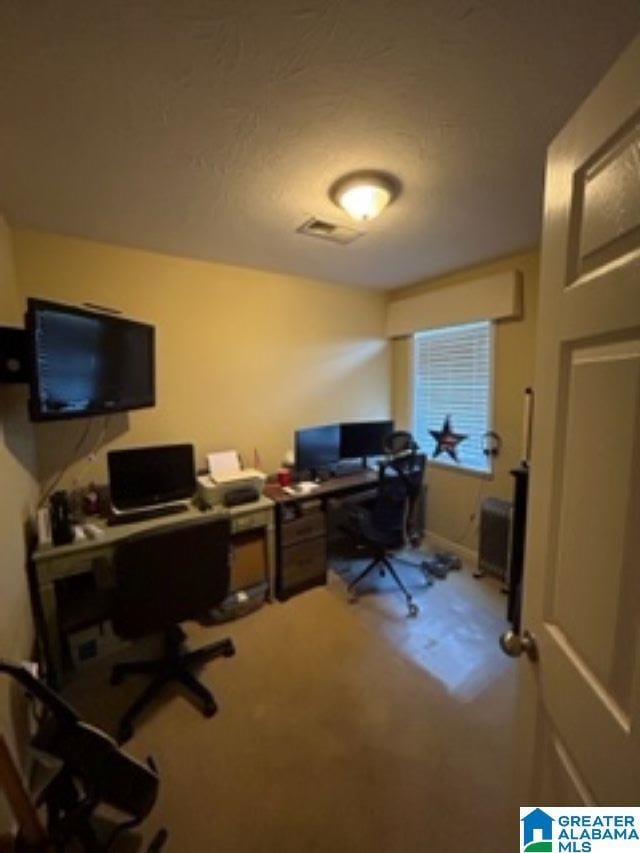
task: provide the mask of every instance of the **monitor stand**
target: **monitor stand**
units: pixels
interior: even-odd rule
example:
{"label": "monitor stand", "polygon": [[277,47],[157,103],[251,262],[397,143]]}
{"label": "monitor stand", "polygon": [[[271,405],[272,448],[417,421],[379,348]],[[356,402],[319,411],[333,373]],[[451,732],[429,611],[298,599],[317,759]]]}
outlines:
{"label": "monitor stand", "polygon": [[362,470],[366,470],[366,458],[350,458],[341,461],[334,466],[332,470],[332,477],[340,477],[351,476],[361,472]]}
{"label": "monitor stand", "polygon": [[185,501],[180,501],[135,508],[128,510],[120,510],[112,506],[108,521],[108,526],[114,526],[132,523],[181,513],[187,511],[189,507],[189,502]]}
{"label": "monitor stand", "polygon": [[329,480],[331,476],[331,470],[328,468],[313,468],[309,470],[309,479],[316,483],[320,483],[325,482]]}

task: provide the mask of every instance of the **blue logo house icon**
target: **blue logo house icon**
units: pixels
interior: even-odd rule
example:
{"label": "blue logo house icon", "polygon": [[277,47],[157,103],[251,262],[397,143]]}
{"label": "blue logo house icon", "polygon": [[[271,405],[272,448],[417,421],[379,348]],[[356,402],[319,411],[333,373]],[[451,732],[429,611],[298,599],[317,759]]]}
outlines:
{"label": "blue logo house icon", "polygon": [[522,819],[523,827],[523,850],[526,853],[551,853],[552,849],[553,830],[553,826],[554,819],[541,809],[536,808]]}

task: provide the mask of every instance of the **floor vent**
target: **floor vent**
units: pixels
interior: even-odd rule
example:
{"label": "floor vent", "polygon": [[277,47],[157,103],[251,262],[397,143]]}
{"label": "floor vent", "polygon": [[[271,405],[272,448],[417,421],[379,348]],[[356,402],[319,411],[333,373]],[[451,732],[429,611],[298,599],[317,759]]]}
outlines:
{"label": "floor vent", "polygon": [[308,236],[314,237],[343,245],[350,243],[360,237],[362,233],[354,229],[333,223],[313,217],[311,217],[295,230],[299,233]]}

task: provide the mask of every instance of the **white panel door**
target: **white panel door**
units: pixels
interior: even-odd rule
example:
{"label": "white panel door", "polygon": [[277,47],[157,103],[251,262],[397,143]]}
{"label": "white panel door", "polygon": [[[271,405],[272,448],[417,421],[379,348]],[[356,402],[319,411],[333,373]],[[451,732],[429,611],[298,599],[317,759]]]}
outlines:
{"label": "white panel door", "polygon": [[521,656],[520,803],[556,805],[591,803],[606,805],[640,805],[640,37],[635,40],[550,146],[547,165],[536,378],[536,401],[522,626],[534,635],[539,654],[537,663]]}

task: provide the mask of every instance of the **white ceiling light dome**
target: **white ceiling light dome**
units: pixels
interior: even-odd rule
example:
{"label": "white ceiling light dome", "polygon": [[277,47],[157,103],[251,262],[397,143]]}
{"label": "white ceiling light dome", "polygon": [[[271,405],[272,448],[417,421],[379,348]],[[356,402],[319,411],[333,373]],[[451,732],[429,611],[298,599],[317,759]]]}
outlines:
{"label": "white ceiling light dome", "polygon": [[330,197],[339,206],[353,219],[359,221],[368,221],[378,216],[399,194],[400,185],[396,178],[384,172],[368,171],[348,174],[339,179],[332,187],[330,191]]}

